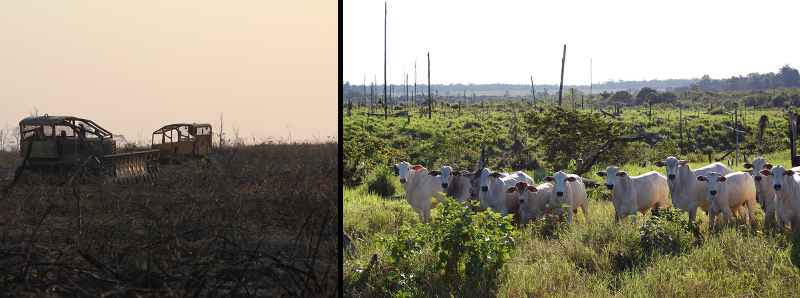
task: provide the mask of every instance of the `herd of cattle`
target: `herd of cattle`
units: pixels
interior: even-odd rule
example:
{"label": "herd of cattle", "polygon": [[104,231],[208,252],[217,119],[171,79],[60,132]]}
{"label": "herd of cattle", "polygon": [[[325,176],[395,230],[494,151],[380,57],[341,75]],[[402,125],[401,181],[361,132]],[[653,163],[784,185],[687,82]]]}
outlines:
{"label": "herd of cattle", "polygon": [[[774,167],[761,157],[744,165],[747,171],[734,171],[720,163],[714,163],[692,170],[687,161],[671,156],[664,160],[656,162],[656,166],[666,168],[666,175],[653,171],[637,176],[630,176],[615,166],[608,166],[606,171],[598,172],[598,176],[604,177],[606,187],[611,190],[611,198],[615,211],[615,220],[638,213],[644,214],[652,208],[665,208],[672,206],[689,213],[690,222],[694,223],[698,206],[707,213],[712,226],[717,224],[716,218],[721,215],[723,222],[730,223],[734,216],[743,217],[748,224],[754,223],[754,211],[756,204],[760,204],[765,214],[765,225],[784,229],[788,225],[800,233],[800,215],[800,174],[800,167],[787,169],[779,165]],[[586,222],[589,223],[587,193],[581,176],[558,171],[551,176],[545,177],[543,182],[537,185],[532,177],[521,171],[510,173],[495,172],[481,165],[477,171],[456,171],[445,165],[438,171],[430,171],[421,165],[412,165],[406,161],[393,165],[405,192],[406,199],[424,223],[429,221],[432,198],[445,199],[443,193],[461,202],[473,199],[479,200],[482,209],[489,209],[504,215],[513,214],[516,222],[523,224],[551,213],[558,214],[566,211],[567,222],[572,223],[574,215],[581,209]]]}

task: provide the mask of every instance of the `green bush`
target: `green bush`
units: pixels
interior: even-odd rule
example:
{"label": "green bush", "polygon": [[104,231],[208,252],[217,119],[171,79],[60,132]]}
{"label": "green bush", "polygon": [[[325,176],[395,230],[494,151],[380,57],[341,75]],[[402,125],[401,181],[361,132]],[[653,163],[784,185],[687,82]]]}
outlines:
{"label": "green bush", "polygon": [[692,228],[687,218],[683,217],[683,212],[675,208],[667,209],[653,209],[653,214],[640,228],[640,246],[642,250],[643,257],[648,257],[654,254],[660,254],[679,255],[688,251],[691,247],[693,239]]}
{"label": "green bush", "polygon": [[565,233],[568,228],[568,225],[566,219],[566,212],[562,212],[561,214],[549,213],[538,219],[530,221],[529,225],[532,227],[533,234],[543,239],[558,239]]}
{"label": "green bush", "polygon": [[402,229],[397,236],[386,239],[390,270],[386,280],[391,284],[387,287],[394,292],[396,296],[421,295],[418,290],[435,281],[445,284],[448,292],[456,296],[483,297],[496,292],[498,273],[509,258],[514,245],[517,232],[511,222],[511,216],[502,217],[497,213],[489,211],[475,213],[471,210],[477,207],[477,202],[469,201],[466,205],[449,198],[437,206],[437,214],[429,225],[420,224],[413,227]]}
{"label": "green bush", "polygon": [[392,169],[386,166],[378,166],[366,179],[367,190],[371,193],[377,194],[383,197],[392,197],[397,191],[399,187],[395,183],[396,178]]}

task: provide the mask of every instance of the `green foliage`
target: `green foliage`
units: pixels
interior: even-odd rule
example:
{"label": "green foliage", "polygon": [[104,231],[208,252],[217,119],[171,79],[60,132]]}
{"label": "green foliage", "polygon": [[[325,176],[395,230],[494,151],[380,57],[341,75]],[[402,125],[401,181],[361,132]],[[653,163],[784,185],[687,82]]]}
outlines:
{"label": "green foliage", "polygon": [[377,121],[367,121],[364,117],[345,122],[345,126],[344,141],[342,145],[344,152],[343,167],[343,182],[347,185],[356,185],[361,184],[369,169],[373,168],[377,165],[390,165],[393,159],[399,155],[398,150],[390,146],[389,140],[391,140],[392,136],[385,124]]}
{"label": "green foliage", "polygon": [[399,188],[395,181],[397,180],[394,175],[394,171],[389,167],[384,165],[380,165],[367,177],[366,182],[367,189],[369,192],[377,194],[383,197],[390,197],[394,195]]}
{"label": "green foliage", "polygon": [[535,220],[531,220],[528,224],[531,228],[533,234],[543,239],[558,239],[566,233],[569,227],[566,221],[566,214],[562,213],[558,214],[554,213],[549,213],[541,218]]}
{"label": "green foliage", "polygon": [[386,241],[390,267],[393,268],[387,279],[390,283],[394,283],[396,292],[413,294],[415,286],[432,278],[440,278],[436,274],[444,273],[443,281],[448,285],[451,292],[482,296],[488,295],[495,290],[498,272],[510,257],[510,253],[515,243],[516,231],[511,222],[510,216],[502,217],[494,212],[473,212],[472,209],[477,207],[477,202],[471,201],[467,204],[462,204],[448,198],[437,207],[438,214],[429,225],[417,225],[412,228],[402,228],[396,237],[389,237]]}
{"label": "green foliage", "polygon": [[608,120],[593,113],[586,113],[558,108],[552,108],[539,112],[530,112],[525,115],[525,120],[528,125],[528,133],[536,138],[544,152],[543,159],[555,169],[563,169],[568,167],[573,160],[580,158],[586,158],[602,149],[608,150],[598,159],[598,163],[621,163],[619,159],[624,157],[622,153],[623,146],[617,146],[609,148],[603,148],[607,140],[622,136],[627,129],[622,122]]}
{"label": "green foliage", "polygon": [[691,226],[688,220],[681,211],[675,208],[670,208],[666,209],[653,209],[653,214],[640,228],[640,246],[645,257],[657,254],[679,255],[685,253],[691,248],[693,237],[691,230]]}

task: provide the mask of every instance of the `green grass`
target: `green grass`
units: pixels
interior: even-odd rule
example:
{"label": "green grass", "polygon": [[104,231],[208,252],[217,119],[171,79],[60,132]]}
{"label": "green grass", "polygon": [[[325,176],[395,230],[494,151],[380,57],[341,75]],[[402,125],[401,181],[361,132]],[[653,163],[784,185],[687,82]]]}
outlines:
{"label": "green grass", "polygon": [[[712,231],[708,230],[708,217],[700,211],[697,217],[702,237],[695,239],[688,250],[673,254],[656,253],[642,257],[640,246],[640,226],[648,220],[650,214],[614,223],[610,192],[603,187],[588,189],[591,224],[587,224],[581,211],[576,218],[576,225],[558,232],[558,237],[543,238],[538,227],[522,227],[511,258],[501,270],[495,295],[501,297],[538,297],[542,296],[595,297],[621,296],[642,297],[768,296],[773,297],[797,296],[800,274],[793,261],[800,253],[785,234],[763,233],[763,211],[757,208],[755,229],[739,224]],[[402,189],[388,199],[369,192],[359,180],[370,175],[369,170],[403,160],[424,165],[430,169],[446,164],[462,169],[473,169],[483,146],[487,151],[487,165],[494,170],[507,171],[519,160],[526,162],[522,168],[538,182],[553,171],[536,134],[546,132],[546,127],[535,128],[533,124],[515,121],[514,109],[518,110],[517,119],[524,119],[524,113],[539,113],[536,109],[516,103],[466,106],[459,112],[433,113],[433,119],[421,118],[414,109],[412,119],[394,117],[385,122],[382,118],[363,116],[363,109],[344,119],[345,176],[351,180],[344,192],[344,231],[352,235],[357,252],[346,257],[344,267],[344,284],[346,297],[389,297],[402,294],[433,297],[472,296],[477,294],[454,292],[438,272],[417,271],[427,282],[417,284],[413,291],[398,292],[400,282],[387,280],[388,273],[395,272],[386,262],[387,254],[383,239],[396,236],[405,227],[419,224],[418,217],[402,196]],[[675,108],[655,107],[652,122],[641,107],[625,109],[620,120],[631,127],[660,135],[665,138],[653,146],[638,142],[627,144],[619,159],[630,163],[619,165],[632,176],[650,171],[665,172],[652,163],[672,154],[689,161],[693,169],[709,164],[707,147],[713,158],[718,158],[734,147],[734,139],[727,128],[730,118],[721,105],[714,104],[709,114],[707,104],[682,111],[685,123],[682,139],[677,120],[679,111]],[[735,171],[745,170],[741,164],[751,161],[760,150],[772,165],[789,165],[784,112],[778,109],[748,109],[739,109],[747,132],[742,139],[741,154],[749,159],[731,167]],[[509,156],[514,131],[508,123],[518,123],[519,138],[524,143],[520,156]],[[764,137],[766,144],[756,144],[756,128],[760,115],[768,115],[769,121]],[[599,163],[582,177],[602,183],[596,172],[604,170],[608,164]],[[433,257],[423,250],[419,263]],[[690,151],[678,154],[679,144]],[[373,255],[379,261],[370,267]],[[721,162],[726,163],[734,156],[730,155]],[[432,209],[432,216],[436,218],[438,210]]]}
{"label": "green grass", "polygon": [[[543,296],[572,297],[609,297],[613,296],[650,297],[764,296],[775,297],[795,296],[800,288],[800,273],[791,260],[793,245],[785,234],[762,233],[763,212],[756,210],[757,228],[751,231],[741,224],[724,228],[719,231],[708,231],[708,219],[703,212],[699,212],[700,229],[704,239],[693,246],[687,253],[676,255],[657,254],[645,261],[630,258],[639,240],[639,227],[650,215],[642,215],[615,223],[613,219],[613,207],[604,188],[599,188],[590,193],[590,224],[586,224],[581,211],[576,219],[576,224],[565,231],[556,239],[542,239],[529,227],[522,227],[512,258],[505,266],[499,275],[498,297],[539,297]],[[344,189],[344,231],[354,236],[357,253],[345,258],[345,294],[356,297],[392,297],[391,289],[383,287],[380,272],[387,269],[382,261],[365,276],[361,270],[366,269],[373,254],[381,261],[386,257],[381,239],[395,234],[404,225],[418,224],[418,217],[402,197],[398,199],[386,199],[366,192],[364,187]],[[441,280],[432,277],[431,283],[413,295],[438,297],[453,294]],[[624,169],[634,176],[651,170],[664,171],[653,166],[643,167],[624,165]],[[774,164],[786,163],[784,152],[766,156]],[[704,162],[692,162],[691,167],[703,166]],[[601,180],[592,172],[587,178]]]}

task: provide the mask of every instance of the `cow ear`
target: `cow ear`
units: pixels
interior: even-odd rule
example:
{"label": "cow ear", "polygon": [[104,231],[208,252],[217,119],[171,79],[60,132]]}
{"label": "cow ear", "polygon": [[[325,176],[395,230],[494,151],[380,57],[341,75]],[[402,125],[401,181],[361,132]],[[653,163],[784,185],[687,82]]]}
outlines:
{"label": "cow ear", "polygon": [[724,176],[720,176],[717,180],[719,182],[724,182],[728,179]]}
{"label": "cow ear", "polygon": [[597,172],[597,176],[604,177],[607,175],[605,171],[599,171],[601,172]]}
{"label": "cow ear", "polygon": [[699,181],[707,181],[706,177],[705,177],[701,175],[699,176],[698,176],[695,178]]}
{"label": "cow ear", "polygon": [[435,171],[431,171],[427,174],[431,176],[436,176],[440,175],[440,171],[433,170]]}
{"label": "cow ear", "polygon": [[680,160],[679,163],[681,165],[686,165],[690,162],[687,160]]}
{"label": "cow ear", "polygon": [[566,180],[570,182],[572,182],[576,181],[576,178],[571,176],[566,179]]}
{"label": "cow ear", "polygon": [[621,171],[616,174],[616,175],[620,177],[626,176],[628,174],[624,171]]}
{"label": "cow ear", "polygon": [[530,192],[537,192],[538,190],[537,188],[531,185],[532,186],[528,186],[527,189]]}
{"label": "cow ear", "polygon": [[663,161],[658,161],[654,163],[656,164],[655,165],[658,167],[663,167],[665,165]]}
{"label": "cow ear", "polygon": [[746,163],[742,166],[746,169],[752,169],[753,165],[749,163]]}
{"label": "cow ear", "polygon": [[794,175],[795,173],[794,171],[790,170],[786,170],[785,173],[785,175],[790,176]]}
{"label": "cow ear", "polygon": [[515,187],[511,187],[507,189],[506,192],[507,193],[513,193],[517,190],[516,189]]}
{"label": "cow ear", "polygon": [[553,182],[554,180],[555,179],[551,176],[546,176],[545,178],[544,176],[544,181],[549,182]]}
{"label": "cow ear", "polygon": [[773,167],[773,165],[769,163],[768,163],[764,165],[763,168],[768,169],[770,169],[770,171]]}
{"label": "cow ear", "polygon": [[764,169],[760,171],[761,174],[765,176],[767,176],[771,175],[771,173],[769,169]]}

